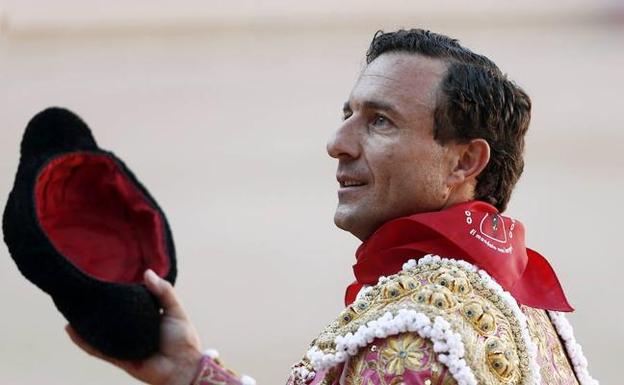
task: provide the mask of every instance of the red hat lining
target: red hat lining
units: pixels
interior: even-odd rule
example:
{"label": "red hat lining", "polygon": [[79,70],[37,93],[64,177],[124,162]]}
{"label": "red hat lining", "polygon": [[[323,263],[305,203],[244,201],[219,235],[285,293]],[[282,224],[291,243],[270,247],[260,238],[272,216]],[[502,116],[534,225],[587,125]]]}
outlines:
{"label": "red hat lining", "polygon": [[35,187],[35,206],[40,225],[51,242],[60,253],[84,273],[100,280],[118,283],[141,283],[143,273],[148,267],[164,278],[169,270],[169,260],[167,256],[163,219],[158,211],[149,204],[144,195],[111,157],[103,154],[77,152],[61,156],[50,161],[39,174]]}

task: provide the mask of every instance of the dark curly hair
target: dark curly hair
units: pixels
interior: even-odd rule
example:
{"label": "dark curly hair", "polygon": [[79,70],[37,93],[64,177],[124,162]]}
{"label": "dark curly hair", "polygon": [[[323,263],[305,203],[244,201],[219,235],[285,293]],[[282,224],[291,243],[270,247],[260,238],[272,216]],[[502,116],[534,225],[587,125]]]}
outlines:
{"label": "dark curly hair", "polygon": [[434,137],[439,143],[444,144],[453,141],[464,143],[476,138],[486,139],[491,149],[491,157],[486,167],[478,177],[474,198],[492,204],[501,212],[505,210],[513,189],[524,168],[523,152],[525,141],[524,137],[530,123],[531,100],[523,90],[509,79],[491,60],[460,45],[457,40],[443,35],[420,29],[412,29],[386,33],[380,30],[375,34],[366,55],[366,64],[370,63],[384,53],[403,52],[441,59],[448,64],[447,70],[440,84],[440,91],[434,114]]}

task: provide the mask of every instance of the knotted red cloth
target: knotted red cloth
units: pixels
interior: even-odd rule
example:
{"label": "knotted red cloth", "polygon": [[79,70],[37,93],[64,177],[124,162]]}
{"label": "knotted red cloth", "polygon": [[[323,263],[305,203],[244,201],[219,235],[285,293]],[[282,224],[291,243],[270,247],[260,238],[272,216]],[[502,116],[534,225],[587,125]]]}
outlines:
{"label": "knotted red cloth", "polygon": [[453,206],[438,212],[422,213],[396,219],[383,225],[356,250],[357,263],[352,267],[357,280],[346,288],[345,304],[349,305],[354,301],[359,290],[365,285],[375,285],[380,277],[394,274],[401,270],[403,264],[410,259],[418,259],[427,254],[432,254],[450,258],[464,260],[484,270],[490,275],[521,304],[536,308],[569,312],[573,310],[566,298],[555,272],[545,258],[538,253],[525,247],[524,226],[517,220],[499,214],[496,208],[484,202],[473,201]]}

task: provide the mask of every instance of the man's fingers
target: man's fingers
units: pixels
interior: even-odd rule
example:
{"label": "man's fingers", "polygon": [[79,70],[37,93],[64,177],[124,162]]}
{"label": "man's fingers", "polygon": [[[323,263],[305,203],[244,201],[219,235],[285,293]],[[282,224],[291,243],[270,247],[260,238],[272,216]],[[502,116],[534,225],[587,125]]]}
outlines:
{"label": "man's fingers", "polygon": [[167,281],[161,278],[154,272],[150,268],[144,272],[144,282],[149,291],[157,297],[166,315],[176,318],[184,319],[188,318],[173,289],[172,285]]}

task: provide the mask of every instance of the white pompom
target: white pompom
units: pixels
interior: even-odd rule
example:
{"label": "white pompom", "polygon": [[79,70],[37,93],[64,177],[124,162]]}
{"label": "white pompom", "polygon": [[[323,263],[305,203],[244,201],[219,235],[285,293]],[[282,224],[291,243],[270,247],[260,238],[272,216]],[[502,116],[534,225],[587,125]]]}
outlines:
{"label": "white pompom", "polygon": [[242,385],[256,385],[256,380],[250,376],[246,375],[242,375],[240,379],[241,379],[241,381]]}
{"label": "white pompom", "polygon": [[212,359],[217,359],[219,356],[219,352],[215,349],[206,349],[203,353],[204,355],[209,357]]}

